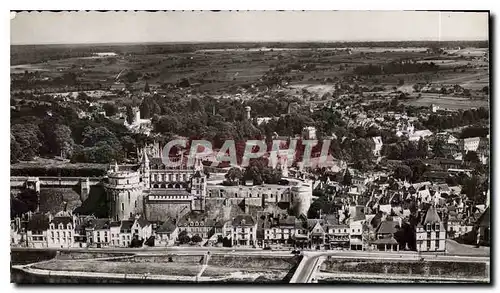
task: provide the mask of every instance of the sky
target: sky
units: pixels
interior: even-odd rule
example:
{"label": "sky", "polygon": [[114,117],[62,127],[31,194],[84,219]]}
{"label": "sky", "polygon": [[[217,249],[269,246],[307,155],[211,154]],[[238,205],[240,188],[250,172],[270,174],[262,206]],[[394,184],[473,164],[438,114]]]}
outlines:
{"label": "sky", "polygon": [[98,43],[185,42],[262,42],[285,41],[294,42],[307,41],[311,42],[346,41],[416,41],[421,40],[438,41],[467,40],[488,40],[488,12],[433,12],[399,11],[293,11],[210,12],[206,11],[190,12],[172,11],[168,12],[19,12],[11,21],[11,44],[65,44]]}

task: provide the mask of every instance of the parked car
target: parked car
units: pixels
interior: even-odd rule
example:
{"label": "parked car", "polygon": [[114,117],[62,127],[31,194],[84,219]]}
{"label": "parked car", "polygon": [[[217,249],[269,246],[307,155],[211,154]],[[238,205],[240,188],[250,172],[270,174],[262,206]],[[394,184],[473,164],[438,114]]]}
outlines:
{"label": "parked car", "polygon": [[272,248],[268,246],[267,246],[262,249],[264,250],[272,250]]}

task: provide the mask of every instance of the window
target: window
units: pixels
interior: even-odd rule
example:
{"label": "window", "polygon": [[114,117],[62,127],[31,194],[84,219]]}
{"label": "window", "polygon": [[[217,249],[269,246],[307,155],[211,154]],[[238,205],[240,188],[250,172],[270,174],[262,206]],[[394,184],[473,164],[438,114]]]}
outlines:
{"label": "window", "polygon": [[66,232],[64,230],[63,232],[63,236],[65,239],[66,235]]}
{"label": "window", "polygon": [[137,208],[137,201],[135,201],[135,205],[134,203],[135,208]]}
{"label": "window", "polygon": [[52,230],[51,234],[51,237],[54,238],[54,232]]}
{"label": "window", "polygon": [[435,248],[438,249],[439,249],[439,240],[436,240],[435,243]]}
{"label": "window", "polygon": [[431,240],[427,240],[427,249],[430,249],[431,244]]}
{"label": "window", "polygon": [[122,213],[124,210],[124,202],[123,204],[122,202],[121,207]]}
{"label": "window", "polygon": [[436,239],[439,239],[439,232],[436,232],[435,237],[436,235]]}
{"label": "window", "polygon": [[427,235],[427,239],[430,240],[431,238],[431,232],[428,232]]}
{"label": "window", "polygon": [[440,226],[437,222],[435,225],[435,230],[438,231],[440,230]]}

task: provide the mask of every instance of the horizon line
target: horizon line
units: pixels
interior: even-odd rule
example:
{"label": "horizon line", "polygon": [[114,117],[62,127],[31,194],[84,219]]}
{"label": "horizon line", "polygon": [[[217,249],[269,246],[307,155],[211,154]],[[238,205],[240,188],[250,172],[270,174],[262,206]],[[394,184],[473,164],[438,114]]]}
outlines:
{"label": "horizon line", "polygon": [[297,40],[255,41],[149,41],[143,42],[139,41],[125,42],[110,42],[66,43],[24,43],[10,44],[10,46],[25,46],[48,45],[112,45],[145,44],[207,44],[222,43],[235,44],[258,43],[326,43],[324,44],[333,43],[378,43],[401,42],[433,42],[437,43],[444,42],[489,42],[489,39],[458,39],[456,40],[313,40],[305,40],[301,41]]}

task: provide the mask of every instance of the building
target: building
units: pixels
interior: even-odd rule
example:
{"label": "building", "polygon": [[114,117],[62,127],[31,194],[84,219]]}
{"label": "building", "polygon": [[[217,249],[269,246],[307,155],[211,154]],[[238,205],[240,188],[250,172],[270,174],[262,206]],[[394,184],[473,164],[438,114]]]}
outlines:
{"label": "building", "polygon": [[316,128],[312,126],[306,126],[308,127],[304,127],[302,131],[302,138],[306,140],[313,140],[317,139],[316,130]]}
{"label": "building", "polygon": [[49,223],[48,234],[48,247],[53,248],[69,248],[74,246],[74,231],[75,227],[72,215],[67,212],[59,212],[53,217]]}
{"label": "building", "polygon": [[119,245],[122,247],[129,247],[131,246],[131,242],[133,238],[133,234],[132,229],[133,226],[135,221],[133,220],[123,220],[125,221],[121,221],[121,223],[119,232],[119,241],[120,239]]}
{"label": "building", "polygon": [[257,246],[257,222],[252,216],[244,214],[246,215],[239,215],[234,218],[230,221],[228,221],[224,224],[223,231],[223,236],[231,240],[233,246]]}
{"label": "building", "polygon": [[177,225],[179,229],[179,234],[184,231],[186,231],[188,236],[191,237],[195,235],[199,235],[203,239],[208,239],[214,232],[214,226],[215,222],[212,218],[211,220],[206,213],[196,211],[192,211],[180,218]]}
{"label": "building", "polygon": [[382,138],[379,136],[372,138],[374,142],[374,146],[373,153],[375,157],[379,157],[381,155],[381,151],[383,146]]}
{"label": "building", "polygon": [[110,234],[110,227],[111,219],[96,219],[91,221],[89,226],[86,229],[88,237],[87,237],[90,242],[88,247],[95,247],[99,248],[108,247],[110,244],[111,239]]}
{"label": "building", "polygon": [[137,216],[132,226],[132,229],[133,237],[137,237],[139,241],[144,241],[151,237],[152,235],[152,224],[147,221],[144,217],[141,216]]}
{"label": "building", "polygon": [[308,219],[307,221],[308,233],[308,237],[310,248],[320,249],[320,248],[324,246],[326,238],[326,233],[324,225],[324,221],[321,219]]}
{"label": "building", "polygon": [[417,225],[416,232],[416,237],[417,251],[445,251],[446,230],[444,228],[442,221],[437,212],[435,206],[431,205],[426,212],[421,222]]}
{"label": "building", "polygon": [[169,219],[168,219],[160,225],[157,229],[155,233],[156,234],[155,241],[155,246],[170,246],[174,245],[176,240],[178,237],[178,233],[179,229],[178,228],[175,224],[173,220]]}
{"label": "building", "polygon": [[337,215],[329,215],[325,217],[326,231],[325,248],[330,249],[349,249],[350,247],[349,226],[340,222]]}
{"label": "building", "polygon": [[46,214],[37,213],[36,214],[32,214],[27,224],[27,237],[28,247],[33,248],[48,248],[47,232],[49,225],[49,218]]}
{"label": "building", "polygon": [[289,246],[293,244],[296,227],[296,216],[291,216],[285,215],[277,218],[269,216],[264,219],[263,226],[263,245],[266,246],[276,245],[285,246]]}
{"label": "building", "polygon": [[371,243],[373,247],[380,251],[399,251],[399,246],[397,241],[395,240],[394,235],[398,230],[399,224],[397,221],[389,221],[381,221],[379,225],[375,231],[376,235],[376,240],[372,241]]}
{"label": "building", "polygon": [[472,151],[476,152],[479,146],[481,139],[480,137],[470,137],[472,138],[467,138],[463,139],[461,146],[462,151],[466,153],[470,151]]}

